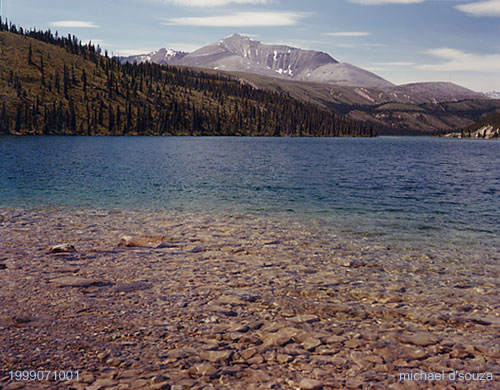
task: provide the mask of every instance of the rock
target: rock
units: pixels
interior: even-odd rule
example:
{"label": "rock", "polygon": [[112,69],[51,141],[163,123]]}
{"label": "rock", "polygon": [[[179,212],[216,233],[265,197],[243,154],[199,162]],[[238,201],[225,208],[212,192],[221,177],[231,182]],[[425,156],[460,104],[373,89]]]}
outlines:
{"label": "rock", "polygon": [[341,343],[345,341],[346,341],[346,337],[338,335],[332,335],[326,339],[326,343],[329,344],[336,344]]}
{"label": "rock", "polygon": [[293,341],[291,337],[287,335],[277,334],[265,334],[262,339],[263,341],[264,346],[274,346],[281,347]]}
{"label": "rock", "polygon": [[418,333],[410,335],[404,334],[396,334],[395,337],[398,340],[403,343],[416,345],[424,347],[437,344],[442,338],[441,338],[430,333]]}
{"label": "rock", "polygon": [[119,292],[127,293],[134,292],[134,291],[150,289],[152,286],[148,283],[144,281],[137,281],[139,282],[121,283],[117,284],[116,288],[115,286],[115,291],[121,293]]}
{"label": "rock", "polygon": [[250,364],[262,364],[265,360],[263,356],[260,354],[258,354],[256,355],[246,361]]}
{"label": "rock", "polygon": [[91,386],[87,387],[87,390],[100,390],[115,386],[118,384],[115,380],[111,379],[97,379]]}
{"label": "rock", "polygon": [[303,341],[302,345],[305,349],[309,351],[313,351],[314,349],[322,344],[321,340],[314,338],[310,337]]}
{"label": "rock", "polygon": [[312,379],[308,379],[304,379],[303,378],[299,384],[299,388],[302,390],[320,390],[324,387],[323,386],[322,382]]}
{"label": "rock", "polygon": [[364,353],[356,351],[352,351],[351,354],[351,358],[360,368],[365,369],[372,364],[371,363],[365,358],[368,357]]}
{"label": "rock", "polygon": [[4,263],[0,263],[0,270],[3,270],[7,268],[7,267]]}
{"label": "rock", "polygon": [[227,363],[233,355],[233,351],[206,351],[199,355],[202,360],[206,360],[212,363]]}
{"label": "rock", "polygon": [[287,354],[279,353],[278,353],[276,357],[277,361],[282,364],[288,363],[292,361],[293,359],[293,357]]}
{"label": "rock", "polygon": [[50,282],[52,284],[56,287],[89,287],[95,285],[101,284],[100,282],[93,279],[76,276],[66,276],[68,277],[63,277],[55,279],[51,279]]}
{"label": "rock", "polygon": [[210,376],[216,374],[218,370],[211,364],[209,363],[201,363],[195,365],[188,370],[188,372],[192,375],[206,376]]}
{"label": "rock", "polygon": [[255,348],[248,348],[248,349],[241,351],[240,354],[243,359],[247,360],[254,356],[257,352],[257,349]]}
{"label": "rock", "polygon": [[120,240],[118,244],[119,247],[161,247],[163,243],[162,238],[135,237],[127,235],[120,237]]}
{"label": "rock", "polygon": [[66,253],[75,252],[76,250],[74,246],[70,244],[64,243],[65,244],[60,244],[50,247],[48,250],[49,253]]}
{"label": "rock", "polygon": [[320,320],[319,319],[316,315],[308,314],[301,314],[294,317],[290,318],[290,320],[295,322],[302,323],[312,323],[317,322]]}
{"label": "rock", "polygon": [[166,382],[161,382],[152,384],[148,387],[152,390],[170,390],[171,388],[169,382],[164,381]]}

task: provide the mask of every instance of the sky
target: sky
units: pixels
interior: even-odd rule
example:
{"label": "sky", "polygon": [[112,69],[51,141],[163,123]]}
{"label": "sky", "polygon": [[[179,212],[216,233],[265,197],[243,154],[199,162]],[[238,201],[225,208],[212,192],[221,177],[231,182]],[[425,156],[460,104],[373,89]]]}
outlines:
{"label": "sky", "polygon": [[430,81],[450,81],[477,91],[500,91],[500,0],[257,0],[1,0],[3,17],[23,28],[51,29],[65,35],[72,34],[85,42],[90,40],[115,55],[126,55],[147,53],[163,47],[189,52],[235,33],[240,33],[265,43],[276,43],[326,52],[340,62],[346,62],[373,72],[396,84]]}

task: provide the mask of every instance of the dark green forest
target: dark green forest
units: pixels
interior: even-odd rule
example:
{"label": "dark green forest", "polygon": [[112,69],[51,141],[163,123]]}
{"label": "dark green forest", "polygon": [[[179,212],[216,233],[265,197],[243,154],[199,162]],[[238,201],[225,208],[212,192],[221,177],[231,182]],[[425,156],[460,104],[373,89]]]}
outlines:
{"label": "dark green forest", "polygon": [[236,77],[190,69],[152,64],[122,64],[91,43],[84,44],[72,35],[62,37],[50,31],[24,30],[10,23],[0,21],[0,134],[20,134],[43,135],[57,134],[78,135],[217,135],[256,136],[376,136],[373,126],[350,120],[339,114],[293,98],[287,93],[279,93],[256,88]]}

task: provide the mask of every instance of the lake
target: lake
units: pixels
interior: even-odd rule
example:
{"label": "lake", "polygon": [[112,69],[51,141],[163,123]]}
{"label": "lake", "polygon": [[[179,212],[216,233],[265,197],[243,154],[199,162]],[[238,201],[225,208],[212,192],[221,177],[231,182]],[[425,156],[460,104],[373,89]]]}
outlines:
{"label": "lake", "polygon": [[417,137],[341,138],[131,137],[26,137],[0,136],[0,208],[96,208],[134,210],[174,210],[178,212],[212,212],[235,215],[255,215],[265,217],[318,221],[347,235],[381,241],[391,245],[464,247],[498,251],[500,231],[500,142],[495,140],[465,140]]}

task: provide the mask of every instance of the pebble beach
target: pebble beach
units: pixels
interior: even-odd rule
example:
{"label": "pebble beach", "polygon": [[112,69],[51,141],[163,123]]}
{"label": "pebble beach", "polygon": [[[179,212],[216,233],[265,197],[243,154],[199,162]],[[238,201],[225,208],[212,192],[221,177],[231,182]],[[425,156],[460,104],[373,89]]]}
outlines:
{"label": "pebble beach", "polygon": [[[415,249],[392,245],[386,240],[348,236],[318,220],[307,222],[284,218],[210,213],[64,209],[58,208],[23,209],[1,208],[0,215],[0,362],[2,369],[0,389],[172,389],[500,389],[500,320],[498,252],[443,248]],[[10,372],[36,370],[78,372],[78,380],[16,380]],[[432,374],[431,380],[422,380],[423,375]]]}

